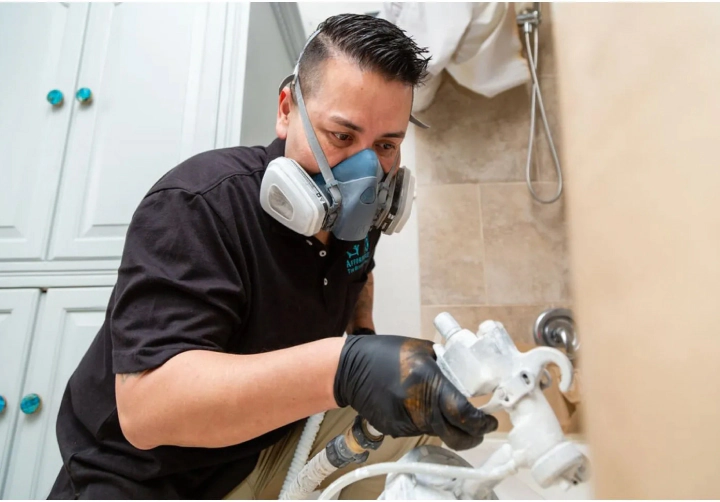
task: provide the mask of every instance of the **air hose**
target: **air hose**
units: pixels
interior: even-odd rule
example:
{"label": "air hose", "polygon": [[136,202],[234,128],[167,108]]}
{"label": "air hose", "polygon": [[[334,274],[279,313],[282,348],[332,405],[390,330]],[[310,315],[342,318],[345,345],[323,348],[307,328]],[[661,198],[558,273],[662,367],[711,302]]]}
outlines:
{"label": "air hose", "polygon": [[323,417],[314,420],[310,429],[310,421],[320,415],[315,415],[308,420],[302,435],[279,497],[282,500],[304,500],[329,476],[338,469],[343,467],[352,462],[360,464],[366,461],[369,455],[369,450],[376,450],[382,443],[384,436],[358,415],[354,422],[348,430],[331,440],[324,449],[298,470],[297,466],[302,465],[308,456]]}
{"label": "air hose", "polygon": [[309,416],[295,450],[291,464],[283,484],[280,494],[280,499],[284,499],[292,483],[297,479],[300,472],[306,464],[315,440],[325,416],[325,412]]}

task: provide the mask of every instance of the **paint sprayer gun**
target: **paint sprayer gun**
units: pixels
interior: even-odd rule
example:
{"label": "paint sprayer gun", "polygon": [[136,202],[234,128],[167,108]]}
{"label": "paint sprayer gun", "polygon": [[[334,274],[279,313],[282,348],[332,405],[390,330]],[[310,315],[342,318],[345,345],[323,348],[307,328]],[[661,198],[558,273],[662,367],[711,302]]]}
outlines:
{"label": "paint sprayer gun", "polygon": [[513,426],[508,436],[508,442],[493,455],[483,467],[507,466],[517,468],[524,467],[529,468],[535,481],[544,488],[557,484],[565,488],[586,481],[589,474],[589,461],[574,444],[565,439],[556,415],[542,392],[541,382],[547,364],[558,365],[561,372],[559,387],[562,392],[568,392],[572,383],[573,367],[566,355],[552,347],[537,347],[525,353],[520,353],[501,322],[485,321],[479,327],[477,335],[466,329],[462,329],[450,314],[442,313],[435,318],[434,325],[444,340],[444,345],[434,344],[438,363],[443,372],[467,398],[492,394],[491,400],[478,409],[490,414],[503,410],[508,413]]}
{"label": "paint sprayer gun", "polygon": [[490,400],[478,409],[490,414],[503,409],[508,413],[513,426],[506,443],[500,448],[479,468],[474,468],[464,459],[450,450],[433,446],[421,446],[411,451],[398,461],[361,467],[335,481],[320,496],[320,500],[330,499],[351,483],[373,476],[387,475],[385,489],[380,498],[388,500],[441,499],[496,499],[493,488],[521,468],[529,468],[534,479],[543,489],[556,484],[566,488],[586,481],[589,476],[589,461],[573,443],[566,440],[555,414],[542,392],[541,381],[546,373],[545,366],[552,363],[561,369],[560,391],[567,392],[572,382],[573,368],[568,358],[559,350],[547,347],[538,347],[524,353],[519,352],[511,338],[501,323],[493,321],[482,322],[477,334],[461,328],[449,313],[437,315],[434,325],[445,341],[434,346],[438,364],[443,372],[467,398],[490,395]]}
{"label": "paint sprayer gun", "polygon": [[[542,392],[542,382],[546,364],[556,364],[561,370],[560,390],[567,393],[572,382],[573,367],[566,355],[556,349],[541,346],[521,354],[501,323],[492,321],[482,323],[477,334],[462,328],[449,313],[441,313],[433,323],[445,342],[434,346],[439,367],[455,386],[468,398],[491,395],[490,400],[478,409],[490,414],[502,410],[508,413],[513,426],[506,443],[500,448],[479,468],[474,468],[458,454],[447,449],[434,446],[423,446],[413,449],[397,462],[384,463],[361,467],[339,478],[320,495],[319,500],[329,500],[350,484],[374,476],[387,475],[384,491],[379,498],[387,500],[442,500],[495,499],[494,487],[521,468],[529,468],[536,482],[544,488],[554,485],[567,487],[586,481],[589,475],[589,461],[574,444],[565,439],[557,418]],[[350,462],[363,463],[367,457],[367,450],[378,448],[383,439],[382,435],[359,417],[348,431],[332,440],[321,452],[308,462],[308,455],[323,418],[322,414],[309,418],[279,498],[284,499],[305,499],[331,473]]]}

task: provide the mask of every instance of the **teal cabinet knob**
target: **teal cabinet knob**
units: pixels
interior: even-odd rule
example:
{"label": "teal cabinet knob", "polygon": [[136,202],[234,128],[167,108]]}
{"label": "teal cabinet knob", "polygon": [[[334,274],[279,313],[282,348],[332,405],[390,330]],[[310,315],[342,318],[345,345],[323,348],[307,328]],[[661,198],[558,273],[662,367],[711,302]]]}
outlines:
{"label": "teal cabinet knob", "polygon": [[80,88],[76,94],[76,99],[82,104],[90,104],[93,98],[92,91],[88,88]]}
{"label": "teal cabinet knob", "polygon": [[5,410],[6,406],[6,402],[5,398],[1,395],[0,396],[0,414],[2,414]]}
{"label": "teal cabinet knob", "polygon": [[28,394],[22,398],[20,405],[21,411],[26,414],[33,414],[40,410],[42,404],[41,399],[37,394]]}
{"label": "teal cabinet knob", "polygon": [[55,89],[49,92],[46,97],[47,101],[54,107],[59,107],[63,105],[64,99],[63,93],[59,90]]}

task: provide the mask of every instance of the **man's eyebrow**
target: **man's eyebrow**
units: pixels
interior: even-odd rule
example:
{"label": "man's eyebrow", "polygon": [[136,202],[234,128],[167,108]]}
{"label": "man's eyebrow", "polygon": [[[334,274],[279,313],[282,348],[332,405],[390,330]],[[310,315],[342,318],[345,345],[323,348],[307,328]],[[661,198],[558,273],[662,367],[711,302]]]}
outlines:
{"label": "man's eyebrow", "polygon": [[336,123],[342,126],[360,133],[364,132],[363,128],[342,117],[338,115],[334,115],[329,118]]}
{"label": "man's eyebrow", "polygon": [[[342,126],[360,133],[364,132],[363,128],[342,117],[338,115],[334,115],[329,118],[336,123]],[[397,132],[391,132],[381,135],[381,137],[386,138],[397,138],[401,139],[405,137],[405,131],[399,131]]]}

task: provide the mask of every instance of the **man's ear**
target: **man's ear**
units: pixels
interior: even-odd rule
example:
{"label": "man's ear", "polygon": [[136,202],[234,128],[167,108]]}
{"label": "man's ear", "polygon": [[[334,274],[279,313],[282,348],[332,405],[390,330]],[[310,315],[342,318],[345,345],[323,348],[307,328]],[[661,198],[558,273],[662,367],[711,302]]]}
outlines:
{"label": "man's ear", "polygon": [[282,90],[279,96],[278,105],[278,109],[276,121],[276,134],[278,138],[283,140],[287,138],[287,136],[289,125],[289,115],[293,106],[291,90],[289,86],[285,86]]}

